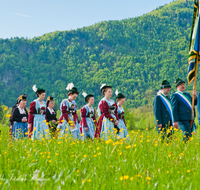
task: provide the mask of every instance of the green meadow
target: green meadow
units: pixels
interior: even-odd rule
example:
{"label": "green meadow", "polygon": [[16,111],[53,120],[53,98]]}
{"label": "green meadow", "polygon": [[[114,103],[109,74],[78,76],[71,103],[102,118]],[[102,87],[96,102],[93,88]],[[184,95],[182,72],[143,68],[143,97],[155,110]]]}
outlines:
{"label": "green meadow", "polygon": [[[140,114],[139,110],[132,110],[135,113],[133,129],[129,130],[130,141],[124,139],[120,140],[110,139],[106,141],[94,140],[96,141],[74,141],[70,138],[66,139],[57,139],[37,141],[33,141],[27,138],[19,141],[11,140],[8,133],[9,127],[4,124],[8,122],[9,110],[3,110],[5,116],[0,128],[1,132],[0,137],[0,189],[160,189],[199,189],[200,167],[199,153],[200,147],[199,142],[200,136],[198,131],[186,144],[182,140],[182,133],[179,131],[174,131],[173,137],[169,140],[162,140],[158,134],[153,124],[149,126],[149,122],[153,119],[151,113],[145,112],[139,121],[136,113]],[[127,117],[128,129],[130,126],[131,120]]]}

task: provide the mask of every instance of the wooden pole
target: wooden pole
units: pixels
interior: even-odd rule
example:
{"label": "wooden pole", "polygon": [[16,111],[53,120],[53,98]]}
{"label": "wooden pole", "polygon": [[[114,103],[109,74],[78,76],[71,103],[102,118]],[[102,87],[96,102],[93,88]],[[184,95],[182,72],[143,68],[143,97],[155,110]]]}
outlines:
{"label": "wooden pole", "polygon": [[[196,90],[196,83],[197,77],[198,63],[199,52],[197,52],[196,62],[195,67],[195,72],[194,81],[193,88],[193,92]],[[192,112],[191,117],[191,130],[193,127],[193,115],[194,117],[193,113],[194,107],[194,102],[195,98],[196,98],[194,94],[193,93],[192,101],[192,109],[191,114]]]}

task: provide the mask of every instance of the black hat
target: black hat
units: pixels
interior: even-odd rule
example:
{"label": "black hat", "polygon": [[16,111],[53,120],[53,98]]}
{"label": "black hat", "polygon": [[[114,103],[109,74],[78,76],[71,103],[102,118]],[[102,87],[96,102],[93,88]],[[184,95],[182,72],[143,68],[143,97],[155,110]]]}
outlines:
{"label": "black hat", "polygon": [[113,87],[105,84],[102,84],[100,88],[102,93],[102,90],[107,88],[111,88]]}
{"label": "black hat", "polygon": [[167,88],[171,88],[171,87],[170,83],[166,80],[165,80],[163,81],[162,81],[161,85],[161,89]]}
{"label": "black hat", "polygon": [[47,101],[53,101],[53,97],[52,96],[48,96],[47,99]]}
{"label": "black hat", "polygon": [[47,103],[46,101],[47,108],[48,106],[50,101],[53,101],[53,97],[52,96],[48,96],[47,99]]}
{"label": "black hat", "polygon": [[90,97],[94,97],[94,95],[85,93],[84,91],[82,94],[85,98],[85,102],[87,102]]}
{"label": "black hat", "polygon": [[116,99],[125,98],[125,96],[121,93],[118,92],[118,90],[115,91],[116,97]]}
{"label": "black hat", "polygon": [[25,94],[21,95],[19,97],[19,102],[22,101],[27,101],[27,95]]}
{"label": "black hat", "polygon": [[176,86],[176,87],[184,83],[186,82],[182,80],[183,79],[177,78],[175,82]]}
{"label": "black hat", "polygon": [[73,83],[69,83],[66,89],[68,92],[68,93],[71,92],[78,94],[79,94],[79,92],[76,87],[75,88]]}

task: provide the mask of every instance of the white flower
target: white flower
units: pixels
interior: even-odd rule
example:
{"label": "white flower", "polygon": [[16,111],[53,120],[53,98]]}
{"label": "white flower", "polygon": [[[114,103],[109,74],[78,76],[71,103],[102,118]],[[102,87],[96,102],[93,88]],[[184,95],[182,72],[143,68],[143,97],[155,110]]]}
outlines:
{"label": "white flower", "polygon": [[83,92],[82,94],[85,98],[87,95],[87,93]]}
{"label": "white flower", "polygon": [[116,96],[118,96],[119,92],[118,93],[118,88],[115,92]]}
{"label": "white flower", "polygon": [[66,90],[71,90],[74,86],[74,84],[73,83],[69,83],[66,88]]}
{"label": "white flower", "polygon": [[34,84],[32,88],[35,93],[37,91],[36,84],[35,85]]}
{"label": "white flower", "polygon": [[102,84],[100,88],[101,90],[105,85],[106,87],[106,84]]}

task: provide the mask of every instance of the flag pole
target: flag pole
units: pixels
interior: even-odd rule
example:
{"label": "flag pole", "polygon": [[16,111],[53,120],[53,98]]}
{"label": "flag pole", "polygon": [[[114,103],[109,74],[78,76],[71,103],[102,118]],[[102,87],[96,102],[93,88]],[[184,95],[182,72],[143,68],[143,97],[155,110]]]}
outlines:
{"label": "flag pole", "polygon": [[[196,90],[196,85],[197,77],[198,63],[199,52],[198,50],[197,54],[195,68],[194,85],[193,83],[193,92]],[[192,101],[192,109],[191,114],[192,112],[191,117],[191,129],[193,128],[193,124],[194,110],[193,112],[194,108],[194,102],[195,98],[196,98],[194,94],[193,93]]]}

